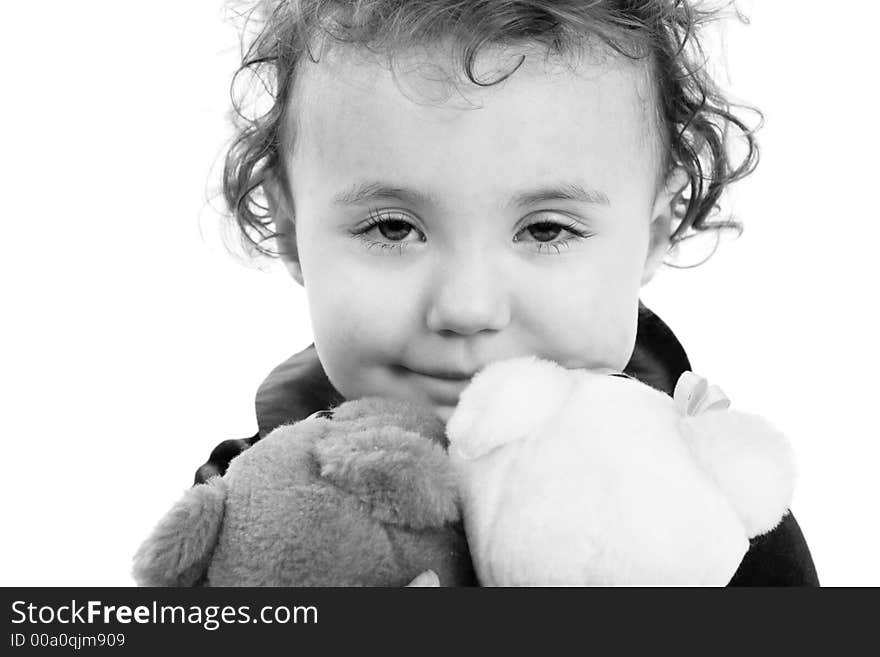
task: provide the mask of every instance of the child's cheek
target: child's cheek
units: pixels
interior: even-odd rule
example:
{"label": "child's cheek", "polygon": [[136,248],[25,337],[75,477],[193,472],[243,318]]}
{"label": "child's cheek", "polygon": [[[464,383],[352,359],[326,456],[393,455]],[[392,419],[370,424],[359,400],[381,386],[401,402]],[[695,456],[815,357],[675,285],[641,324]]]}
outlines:
{"label": "child's cheek", "polygon": [[416,329],[415,324],[420,316],[412,280],[394,275],[378,265],[380,260],[390,260],[393,256],[370,256],[372,267],[364,266],[363,262],[352,262],[339,257],[335,259],[335,266],[319,268],[319,274],[307,280],[306,285],[314,334],[317,343],[334,352],[333,356],[364,365],[374,362],[384,362],[393,357],[406,343]]}
{"label": "child's cheek", "polygon": [[606,299],[600,304],[587,304],[566,314],[566,321],[548,324],[542,332],[548,337],[543,341],[550,348],[543,356],[571,368],[609,367],[615,369],[623,369],[629,360],[635,340],[637,321],[637,296],[630,302],[623,299]]}
{"label": "child's cheek", "polygon": [[549,290],[564,290],[563,294],[546,294],[532,297],[537,303],[521,303],[519,310],[520,321],[527,323],[529,331],[542,347],[542,355],[570,367],[607,367],[622,369],[629,360],[635,340],[640,274],[634,259],[612,258],[604,263],[600,254],[590,253],[567,272],[567,280],[546,286]]}

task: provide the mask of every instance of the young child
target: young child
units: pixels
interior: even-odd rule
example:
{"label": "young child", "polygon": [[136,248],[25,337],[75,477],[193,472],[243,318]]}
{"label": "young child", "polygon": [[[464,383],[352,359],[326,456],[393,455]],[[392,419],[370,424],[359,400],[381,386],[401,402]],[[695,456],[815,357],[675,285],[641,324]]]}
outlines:
{"label": "young child", "polygon": [[[639,290],[654,274],[672,245],[693,233],[731,225],[709,219],[725,186],[751,172],[758,160],[755,139],[705,72],[696,28],[714,15],[679,0],[300,0],[259,2],[249,19],[260,28],[245,54],[241,71],[257,70],[273,102],[267,112],[248,119],[239,105],[239,132],[226,158],[225,197],[245,237],[259,252],[280,256],[293,277],[306,288],[315,344],[274,369],[256,396],[259,431],[253,438],[222,443],[196,475],[197,482],[224,471],[229,459],[276,427],[349,399],[373,394],[424,401],[446,420],[472,375],[489,362],[532,353],[571,368],[610,368],[624,371],[670,394],[679,374],[690,367],[683,350],[669,329],[639,302]],[[811,557],[794,518],[790,514],[776,530],[754,541],[732,584],[818,584]],[[745,157],[737,161],[728,151],[729,136],[735,132],[744,140]]]}

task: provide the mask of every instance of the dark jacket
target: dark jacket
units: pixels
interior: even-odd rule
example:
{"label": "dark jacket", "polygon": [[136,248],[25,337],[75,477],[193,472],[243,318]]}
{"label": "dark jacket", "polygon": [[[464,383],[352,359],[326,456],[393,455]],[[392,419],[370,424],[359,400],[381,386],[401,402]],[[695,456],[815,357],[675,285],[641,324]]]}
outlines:
{"label": "dark jacket", "polygon": [[[343,399],[330,383],[317,356],[315,349],[312,345],[303,351],[292,356],[274,369],[260,386],[256,395],[256,410],[258,431],[253,437],[225,441],[215,448],[208,461],[198,469],[194,482],[202,483],[212,476],[224,474],[231,459],[279,426],[306,418],[315,412],[338,405]],[[751,540],[749,550],[731,581],[730,586],[818,586],[819,582],[809,549],[794,517],[790,512],[773,531]],[[680,374],[690,369],[690,364],[684,349],[667,325],[649,309],[640,304],[638,329],[634,353],[624,372],[671,396]]]}

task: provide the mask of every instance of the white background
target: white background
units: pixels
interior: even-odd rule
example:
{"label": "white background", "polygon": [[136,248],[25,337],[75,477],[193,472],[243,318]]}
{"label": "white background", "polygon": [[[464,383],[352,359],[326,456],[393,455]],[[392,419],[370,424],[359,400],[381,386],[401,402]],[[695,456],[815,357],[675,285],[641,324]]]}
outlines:
{"label": "white background", "polygon": [[[220,440],[254,433],[253,391],[274,364],[311,342],[303,292],[277,268],[263,271],[237,263],[220,246],[218,215],[205,200],[213,186],[226,128],[227,86],[237,58],[236,34],[222,19],[219,2],[9,2],[3,10],[2,69],[2,291],[0,419],[4,434],[0,585],[129,585],[130,556],[152,526],[189,484],[195,469]],[[845,13],[824,2],[772,1],[748,4],[750,27],[730,26],[725,37],[729,81],[738,96],[759,105],[766,113],[762,165],[731,199],[747,230],[739,240],[726,242],[709,263],[691,270],[663,270],[643,297],[676,331],[698,372],[721,385],[739,407],[767,415],[789,434],[799,458],[800,479],[794,507],[825,585],[880,585],[877,469],[877,331],[878,159],[876,77],[878,9],[866,2]]]}

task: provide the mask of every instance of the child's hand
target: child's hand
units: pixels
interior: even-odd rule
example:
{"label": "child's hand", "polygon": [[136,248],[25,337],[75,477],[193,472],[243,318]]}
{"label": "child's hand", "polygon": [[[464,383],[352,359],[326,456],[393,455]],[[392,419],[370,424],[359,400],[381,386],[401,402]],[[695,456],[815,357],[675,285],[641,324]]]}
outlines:
{"label": "child's hand", "polygon": [[428,570],[419,575],[406,586],[409,587],[439,587],[440,583],[438,575],[433,570]]}

